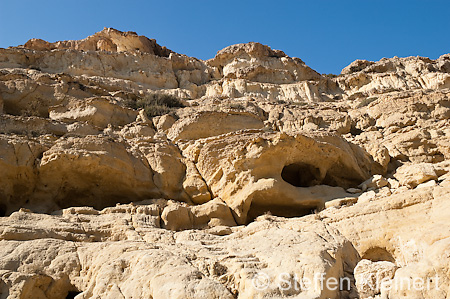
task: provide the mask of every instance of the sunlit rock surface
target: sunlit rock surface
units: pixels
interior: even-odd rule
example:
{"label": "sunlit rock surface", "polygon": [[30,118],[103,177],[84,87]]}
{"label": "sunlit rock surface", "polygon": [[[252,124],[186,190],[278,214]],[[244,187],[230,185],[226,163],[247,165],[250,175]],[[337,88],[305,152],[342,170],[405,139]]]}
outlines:
{"label": "sunlit rock surface", "polygon": [[205,61],[177,53],[135,33],[107,28],[85,39],[51,43],[34,38],[23,45],[0,50],[0,298],[392,298],[446,298],[449,289],[450,211],[448,200],[450,193],[450,55],[433,60],[424,57],[386,58],[376,62],[356,60],[336,76],[320,75],[299,59],[258,43],[236,44],[219,51],[213,59]]}

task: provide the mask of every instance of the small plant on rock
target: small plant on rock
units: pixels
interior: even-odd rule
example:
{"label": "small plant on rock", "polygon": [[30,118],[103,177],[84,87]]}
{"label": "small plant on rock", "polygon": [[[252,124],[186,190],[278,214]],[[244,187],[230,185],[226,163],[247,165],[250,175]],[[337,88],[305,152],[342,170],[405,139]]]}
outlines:
{"label": "small plant on rock", "polygon": [[338,77],[338,75],[330,73],[331,74],[321,74],[324,76],[328,78],[332,78],[330,79]]}
{"label": "small plant on rock", "polygon": [[185,107],[181,100],[175,96],[161,93],[151,93],[142,98],[137,99],[137,100],[132,102],[128,102],[126,105],[131,108],[136,109],[143,109],[148,117],[158,116],[167,114],[171,112],[175,109]]}

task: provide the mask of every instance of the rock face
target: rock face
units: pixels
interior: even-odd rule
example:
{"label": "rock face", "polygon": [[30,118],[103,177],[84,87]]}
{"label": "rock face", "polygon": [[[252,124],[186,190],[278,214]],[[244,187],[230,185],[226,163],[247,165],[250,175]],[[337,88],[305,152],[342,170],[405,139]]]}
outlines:
{"label": "rock face", "polygon": [[208,65],[212,66],[217,68],[224,78],[237,79],[244,79],[249,81],[258,82],[273,83],[277,84],[290,83],[307,80],[320,79],[321,76],[316,72],[307,66],[300,59],[288,57],[286,54],[279,50],[273,50],[267,46],[257,43],[252,42],[245,44],[238,44],[230,46],[218,52],[214,58],[208,61]]}
{"label": "rock face", "polygon": [[378,62],[358,60],[346,67],[338,77],[322,76],[297,59],[258,43],[236,44],[222,50],[211,60],[204,61],[174,52],[137,33],[106,29],[82,40],[51,43],[34,38],[22,46],[0,50],[0,298],[366,298],[446,298],[450,284],[448,252],[450,247],[449,205],[450,187],[450,55],[444,55],[435,61],[420,57],[382,59]]}
{"label": "rock face", "polygon": [[186,155],[193,155],[200,148],[197,159],[198,170],[210,187],[213,195],[222,198],[234,211],[239,223],[244,223],[249,213],[254,217],[268,211],[284,216],[299,216],[312,210],[322,208],[325,202],[338,194],[346,193],[341,189],[356,185],[369,175],[373,161],[338,137],[334,136],[314,136],[316,140],[310,137],[299,135],[293,137],[279,133],[243,133],[204,140],[204,145],[199,142],[185,149]]}
{"label": "rock face", "polygon": [[119,52],[142,52],[164,57],[168,57],[172,51],[158,45],[154,39],[149,39],[144,36],[139,36],[134,32],[121,32],[112,28],[104,28],[104,30],[86,38],[82,40],[59,41],[54,43],[50,43],[40,39],[32,39],[23,45],[24,48],[41,51],[49,51],[57,49],[84,51],[96,51]]}
{"label": "rock face", "polygon": [[364,93],[370,95],[383,93],[391,91],[398,91],[420,89],[445,89],[450,87],[450,55],[446,54],[434,61],[430,59],[422,57],[413,57],[401,58],[395,57],[391,59],[384,58],[378,62],[373,62],[358,60],[343,69],[342,74],[343,76],[337,80],[341,88],[352,93]]}

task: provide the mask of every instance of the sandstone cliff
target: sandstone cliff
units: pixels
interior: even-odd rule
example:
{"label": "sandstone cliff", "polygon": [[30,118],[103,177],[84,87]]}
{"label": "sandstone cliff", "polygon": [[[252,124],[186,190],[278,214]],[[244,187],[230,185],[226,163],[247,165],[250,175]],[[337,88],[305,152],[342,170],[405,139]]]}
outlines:
{"label": "sandstone cliff", "polygon": [[[357,60],[333,78],[316,73],[301,60],[258,43],[232,45],[218,52],[212,60],[204,61],[174,52],[145,37],[108,28],[82,40],[51,43],[34,38],[21,46],[0,50],[0,298],[412,298],[447,298],[450,285],[448,253],[450,244],[449,208],[447,202],[450,190],[450,55],[435,60],[419,57],[382,59],[378,62]],[[337,288],[316,282],[335,280],[347,282]],[[401,282],[407,280],[424,284],[416,288]],[[307,280],[314,282],[309,287],[300,284]]]}

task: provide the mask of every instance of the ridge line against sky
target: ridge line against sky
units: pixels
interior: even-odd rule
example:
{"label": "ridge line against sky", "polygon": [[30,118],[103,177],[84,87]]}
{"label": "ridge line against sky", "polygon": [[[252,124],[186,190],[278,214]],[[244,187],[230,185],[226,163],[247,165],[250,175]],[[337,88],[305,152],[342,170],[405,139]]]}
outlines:
{"label": "ridge line against sky", "polygon": [[50,0],[46,1],[4,1],[0,10],[0,47],[4,48],[23,44],[31,38],[39,38],[50,41],[82,39],[108,26],[123,31],[133,31],[157,40],[159,44],[179,53],[205,60],[214,57],[216,52],[232,44],[255,41],[283,51],[288,55],[302,59],[307,65],[321,73],[340,73],[341,69],[357,59],[363,59],[377,61],[384,57],[424,56],[433,59],[450,52],[450,41],[447,37],[450,27],[447,15],[450,10],[450,1],[437,0],[421,1],[387,1],[383,0],[345,1],[320,0],[316,1],[226,1],[173,1],[165,3],[161,1],[84,1],[71,2]]}

